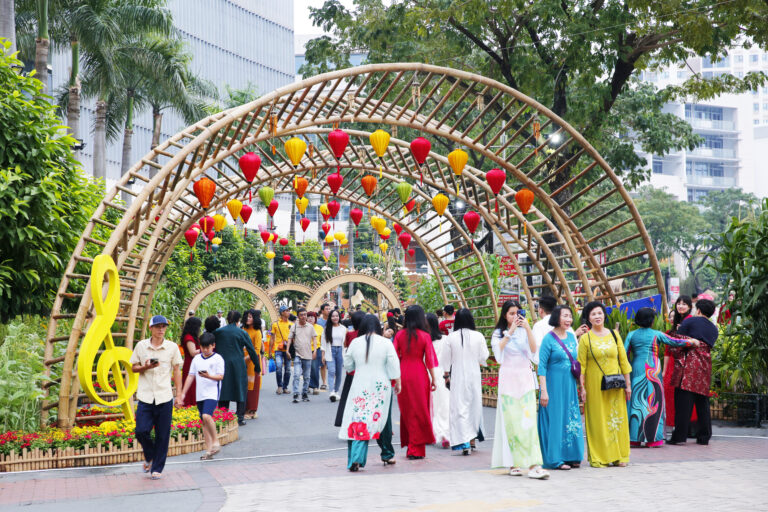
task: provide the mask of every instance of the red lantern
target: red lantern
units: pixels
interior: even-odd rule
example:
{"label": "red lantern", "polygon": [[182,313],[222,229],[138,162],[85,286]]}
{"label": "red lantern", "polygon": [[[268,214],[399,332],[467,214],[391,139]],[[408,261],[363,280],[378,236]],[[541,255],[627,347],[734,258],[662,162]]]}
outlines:
{"label": "red lantern", "polygon": [[194,183],[193,189],[195,194],[203,209],[205,210],[209,207],[210,203],[214,196],[216,188],[216,184],[211,179],[204,177]]}
{"label": "red lantern", "polygon": [[389,234],[379,234],[380,238],[385,241],[389,239],[391,235]]}
{"label": "red lantern", "polygon": [[398,240],[401,244],[404,249],[407,250],[412,238],[410,234],[406,232],[402,232],[398,237]]}
{"label": "red lantern", "polygon": [[410,213],[414,208],[416,205],[416,203],[415,198],[411,198],[405,205],[406,212]]}
{"label": "red lantern", "polygon": [[[463,215],[463,220],[470,234],[474,234],[479,224],[480,218],[479,214],[473,211],[469,211]],[[471,242],[472,249],[473,247],[473,239]]]}
{"label": "red lantern", "polygon": [[[184,235],[187,242],[191,250],[193,248],[199,235],[198,231],[194,229],[190,228],[190,229],[186,231]],[[194,260],[193,259],[193,254],[190,250],[190,261]]]}
{"label": "red lantern", "polygon": [[[341,158],[348,144],[349,140],[349,135],[344,131],[339,129],[335,129],[329,133],[328,137],[329,143],[334,154],[337,160]],[[337,171],[340,171],[340,165],[339,163]]]}
{"label": "red lantern", "polygon": [[240,217],[242,218],[244,226],[244,236],[247,237],[247,223],[253,211],[253,209],[248,205],[243,205],[240,213]]}
{"label": "red lantern", "polygon": [[[486,179],[488,183],[491,188],[494,195],[498,195],[502,188],[506,180],[506,175],[505,171],[498,169],[492,169],[486,173]],[[498,214],[498,198],[496,198],[495,203],[495,209]]]}
{"label": "red lantern", "polygon": [[285,262],[289,262],[291,260],[291,256],[287,254],[285,254],[284,256],[283,254],[283,259]]}
{"label": "red lantern", "polygon": [[209,252],[209,247],[208,245],[211,240],[215,237],[215,233],[213,229],[209,231],[204,235],[206,243],[206,252]]}
{"label": "red lantern", "polygon": [[326,236],[327,236],[331,229],[331,225],[330,224],[326,222],[321,225],[321,228]]}
{"label": "red lantern", "polygon": [[365,175],[361,180],[362,186],[364,190],[369,197],[373,197],[372,196],[376,188],[377,182],[377,178],[371,175]]}
{"label": "red lantern", "polygon": [[335,219],[340,209],[340,204],[335,200],[331,200],[328,204],[328,208],[330,213],[330,217],[334,219]]}
{"label": "red lantern", "polygon": [[269,240],[272,234],[267,231],[262,231],[260,233],[261,239],[262,239],[264,244],[266,245]]}
{"label": "red lantern", "polygon": [[395,223],[393,225],[394,230],[398,236],[402,232],[402,228],[399,224]]}
{"label": "red lantern", "polygon": [[268,213],[269,213],[270,217],[274,217],[274,215],[277,210],[279,205],[278,201],[273,199],[270,203],[267,209]]}
{"label": "red lantern", "polygon": [[413,248],[408,250],[408,254],[412,257],[410,258],[414,258],[415,254],[415,248],[414,250]]}
{"label": "red lantern", "polygon": [[284,247],[288,245],[289,242],[288,239],[284,238],[280,238],[279,243],[280,245]]}
{"label": "red lantern", "polygon": [[305,217],[300,220],[300,224],[302,228],[303,232],[307,232],[306,231],[311,222],[308,218]]}
{"label": "red lantern", "polygon": [[205,216],[201,218],[200,222],[200,226],[204,234],[214,229],[214,225],[215,223],[213,218],[209,216]]}
{"label": "red lantern", "polygon": [[423,178],[421,170],[421,166],[425,161],[431,149],[431,143],[426,139],[422,137],[418,137],[411,142],[410,147],[412,153],[419,166],[420,180],[420,184],[423,185]]}
{"label": "red lantern", "polygon": [[[353,222],[357,228],[362,218],[363,214],[362,210],[358,208],[352,208],[350,211],[350,218]],[[357,229],[356,230],[355,236],[357,237]]]}
{"label": "red lantern", "polygon": [[[260,156],[253,152],[248,152],[239,158],[238,163],[246,181],[250,184],[252,184],[260,168],[261,162]],[[252,194],[250,186],[249,189],[249,202],[252,202]]]}
{"label": "red lantern", "polygon": [[534,194],[528,188],[523,188],[515,194],[515,200],[522,213],[525,215],[528,213],[534,201]]}
{"label": "red lantern", "polygon": [[339,189],[343,183],[343,178],[340,172],[339,172],[328,175],[327,181],[331,190],[334,195],[336,195]]}

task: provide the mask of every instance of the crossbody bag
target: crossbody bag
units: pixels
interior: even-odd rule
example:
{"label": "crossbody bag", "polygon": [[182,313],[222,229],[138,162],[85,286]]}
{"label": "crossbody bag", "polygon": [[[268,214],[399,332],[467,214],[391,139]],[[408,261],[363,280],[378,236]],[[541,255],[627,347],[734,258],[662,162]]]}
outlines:
{"label": "crossbody bag", "polygon": [[570,361],[570,369],[571,373],[576,380],[579,381],[581,373],[581,367],[580,362],[574,359],[569,351],[561,339],[560,339],[553,329],[550,333],[563,349],[568,357]]}
{"label": "crossbody bag", "polygon": [[[588,332],[588,337],[590,344],[590,352],[598,367],[603,375],[601,382],[601,390],[626,389],[626,381],[624,375],[620,374],[616,374],[606,375],[599,364],[592,350],[592,342],[590,333]],[[618,358],[618,341],[613,330],[609,330],[617,346],[617,360]],[[620,361],[619,366],[620,368]]]}

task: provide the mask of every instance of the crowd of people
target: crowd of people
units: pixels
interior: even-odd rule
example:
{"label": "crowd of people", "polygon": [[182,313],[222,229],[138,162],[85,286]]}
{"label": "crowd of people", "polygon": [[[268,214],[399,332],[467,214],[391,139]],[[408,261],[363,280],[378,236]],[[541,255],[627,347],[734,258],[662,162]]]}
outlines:
{"label": "crowd of people", "polygon": [[[192,316],[185,321],[181,337],[182,358],[174,342],[163,339],[168,322],[162,315],[151,318],[152,337],[137,344],[131,361],[139,379],[136,435],[144,450],[146,472],[159,479],[164,466],[173,399],[171,376],[176,387],[176,404],[199,407],[207,447],[202,459],[210,459],[219,451],[212,417],[214,409],[235,402],[238,423],[257,418],[262,375],[274,371],[278,395],[289,394],[297,404],[327,389],[329,402],[338,402],[335,425],[340,428],[338,438],[348,441],[348,470],[355,472],[366,465],[369,440],[377,440],[384,465],[396,464],[392,438],[392,402],[396,397],[400,412],[400,440],[409,460],[425,458],[427,445],[434,444],[470,455],[484,439],[481,372],[491,354],[499,366],[497,400],[491,466],[509,468],[510,475],[547,480],[550,469],[567,470],[579,467],[584,457],[586,436],[587,460],[592,467],[627,466],[631,446],[659,447],[665,443],[665,426],[675,426],[667,445],[684,443],[691,434],[699,444],[707,444],[712,434],[709,412],[710,354],[719,330],[710,320],[716,308],[713,301],[701,298],[694,309],[690,298],[682,295],[674,305],[671,329],[665,333],[652,329],[656,313],[648,307],[635,312],[636,328],[623,340],[618,331],[606,326],[608,312],[601,302],[589,302],[581,312],[581,321],[574,331],[574,311],[545,296],[538,300],[539,321],[531,325],[519,301],[504,302],[489,343],[477,329],[471,311],[448,306],[428,315],[420,305],[391,310],[381,317],[357,310],[344,319],[342,312],[324,303],[318,312],[280,306],[279,317],[267,331],[259,310],[230,311],[223,322],[220,314],[203,320]],[[663,369],[659,355],[662,344],[666,346]]]}

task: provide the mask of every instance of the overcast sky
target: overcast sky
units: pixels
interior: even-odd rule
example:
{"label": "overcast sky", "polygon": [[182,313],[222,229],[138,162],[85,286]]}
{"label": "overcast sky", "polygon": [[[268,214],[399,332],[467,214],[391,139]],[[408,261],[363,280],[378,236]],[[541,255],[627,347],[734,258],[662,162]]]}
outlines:
{"label": "overcast sky", "polygon": [[[325,0],[294,0],[294,29],[296,35],[321,34],[324,32],[318,27],[313,26],[309,16],[309,7],[320,8],[323,4]],[[353,0],[342,0],[342,3],[348,8],[353,8]]]}

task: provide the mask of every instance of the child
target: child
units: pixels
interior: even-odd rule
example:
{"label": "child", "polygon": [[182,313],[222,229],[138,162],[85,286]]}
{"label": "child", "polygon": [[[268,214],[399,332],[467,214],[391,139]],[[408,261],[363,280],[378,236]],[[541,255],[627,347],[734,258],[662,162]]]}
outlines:
{"label": "child", "polygon": [[219,452],[221,447],[218,443],[216,429],[213,414],[218,404],[221,382],[223,378],[225,369],[225,363],[221,355],[215,353],[215,337],[212,333],[206,332],[201,336],[199,341],[201,352],[193,358],[187,379],[184,385],[182,396],[186,393],[195,378],[196,388],[196,400],[202,423],[206,453],[201,456],[201,460],[211,460],[215,454]]}

